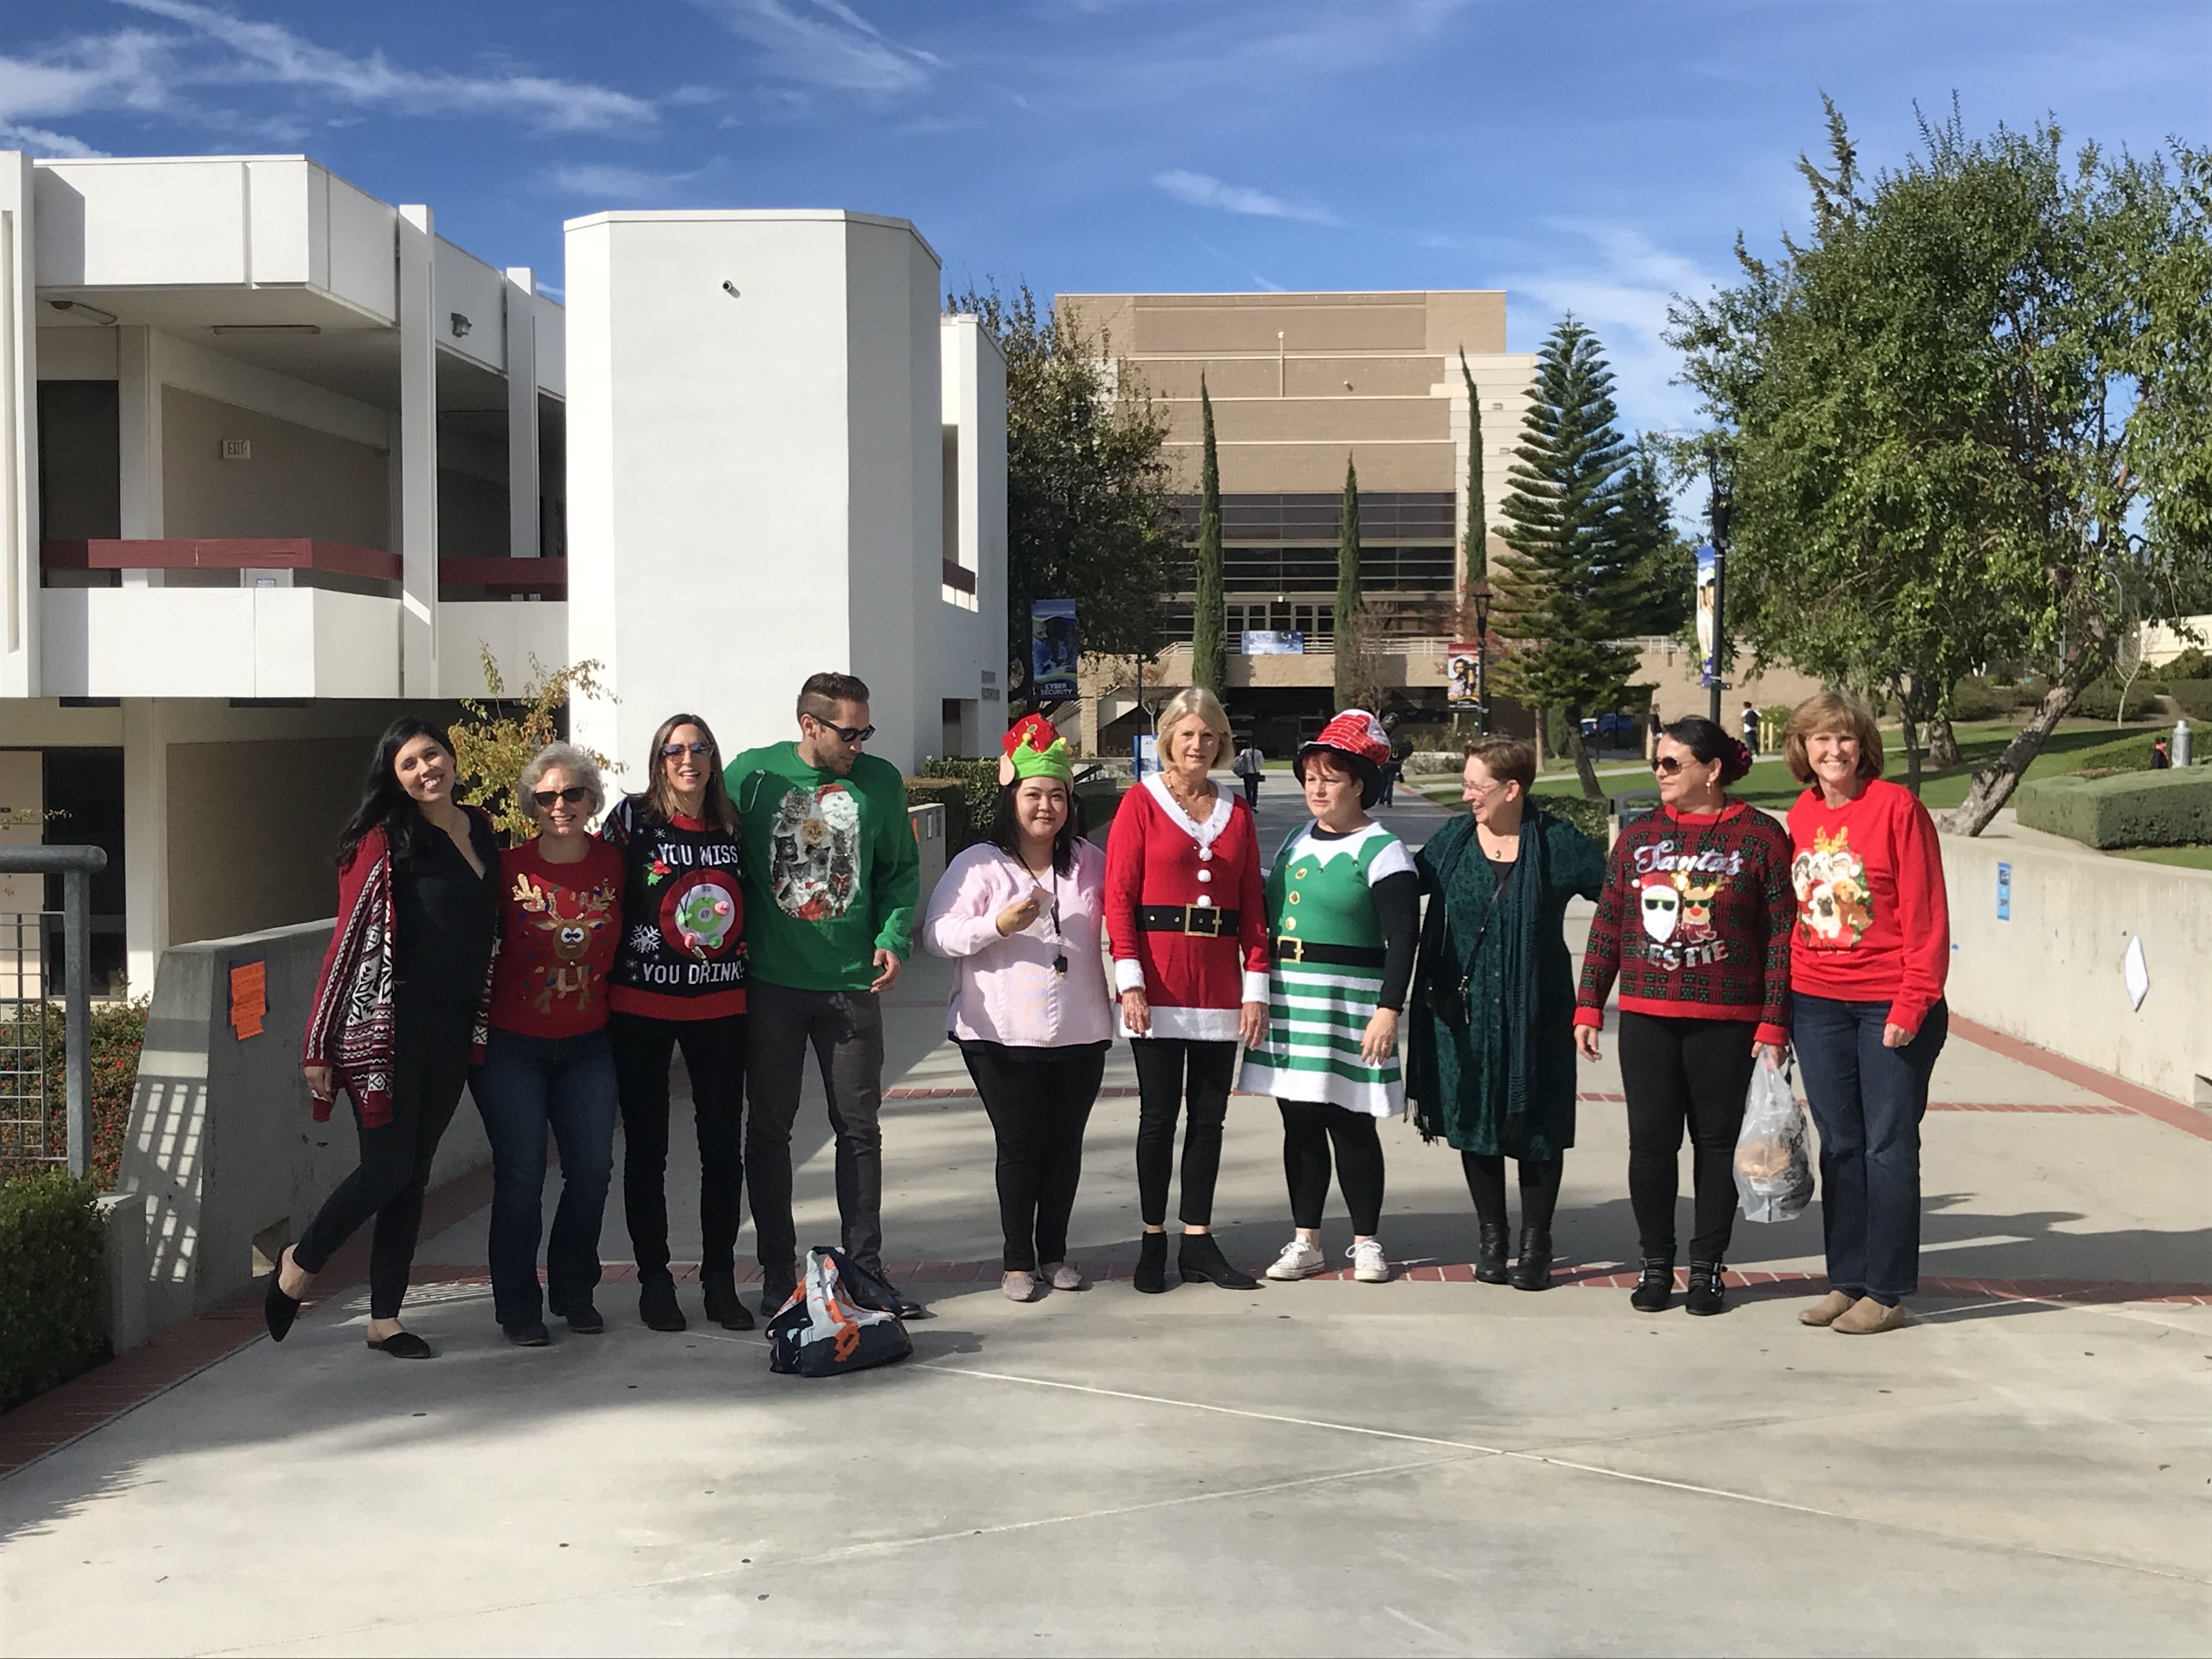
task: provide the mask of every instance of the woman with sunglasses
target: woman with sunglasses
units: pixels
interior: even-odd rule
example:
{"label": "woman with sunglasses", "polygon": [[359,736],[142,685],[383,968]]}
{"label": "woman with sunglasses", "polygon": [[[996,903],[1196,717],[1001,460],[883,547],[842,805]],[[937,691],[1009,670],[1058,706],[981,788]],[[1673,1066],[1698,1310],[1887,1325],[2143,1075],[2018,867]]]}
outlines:
{"label": "woman with sunglasses", "polygon": [[[591,836],[589,823],[605,805],[599,769],[588,755],[565,742],[544,747],[522,770],[516,795],[539,833],[501,854],[501,920],[485,1056],[471,1083],[492,1150],[494,1182],[489,1250],[495,1316],[509,1341],[521,1346],[546,1346],[545,1308],[581,1334],[605,1330],[592,1297],[602,1272],[597,1249],[611,1174],[617,1097],[615,1067],[607,1033],[609,980],[620,934],[624,861],[619,849]],[[546,1252],[546,1284],[541,1298],[538,1266],[549,1127],[558,1146],[562,1189]]]}
{"label": "woman with sunglasses", "polygon": [[1604,1006],[1617,976],[1620,981],[1620,1058],[1630,1141],[1628,1183],[1640,1239],[1641,1273],[1631,1304],[1641,1312],[1661,1312],[1671,1305],[1674,1287],[1679,1154],[1686,1123],[1694,1146],[1694,1218],[1685,1310],[1703,1316],[1723,1312],[1724,1263],[1737,1202],[1732,1164],[1754,1064],[1781,1065],[1786,1054],[1793,902],[1790,837],[1771,818],[1724,793],[1753,763],[1747,746],[1706,718],[1690,715],[1662,728],[1653,763],[1662,802],[1658,811],[1625,827],[1613,849],[1584,959],[1576,1012],[1577,1042],[1585,1060],[1599,1060]]}
{"label": "woman with sunglasses", "polygon": [[623,852],[623,932],[611,976],[611,1034],[623,1132],[625,1214],[639,1276],[641,1318],[650,1329],[673,1333],[686,1328],[672,1275],[665,1178],[670,1134],[670,1070],[674,1052],[681,1048],[689,1077],[701,1168],[701,1279],[706,1318],[726,1329],[750,1330],[754,1322],[734,1290],[734,1256],[743,1177],[741,1129],[746,1054],[746,975],[741,854],[736,811],[722,780],[717,743],[702,718],[679,713],[662,722],[649,748],[647,788],[617,803],[599,834]]}

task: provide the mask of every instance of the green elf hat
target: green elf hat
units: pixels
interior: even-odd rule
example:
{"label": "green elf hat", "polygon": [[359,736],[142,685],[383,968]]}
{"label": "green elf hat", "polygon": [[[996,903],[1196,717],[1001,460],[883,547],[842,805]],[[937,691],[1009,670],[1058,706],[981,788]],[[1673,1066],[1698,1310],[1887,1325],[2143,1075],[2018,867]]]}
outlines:
{"label": "green elf hat", "polygon": [[1050,721],[1039,714],[1030,714],[1019,721],[1005,734],[999,776],[1002,787],[1012,785],[1025,778],[1051,777],[1073,787],[1073,765],[1068,746]]}

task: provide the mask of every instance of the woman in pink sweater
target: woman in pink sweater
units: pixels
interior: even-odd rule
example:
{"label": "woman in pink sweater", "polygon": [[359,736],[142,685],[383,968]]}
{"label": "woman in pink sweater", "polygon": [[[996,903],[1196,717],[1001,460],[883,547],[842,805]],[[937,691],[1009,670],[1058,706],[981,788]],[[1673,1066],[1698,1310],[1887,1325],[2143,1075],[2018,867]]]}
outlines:
{"label": "woman in pink sweater", "polygon": [[1068,750],[1048,720],[1032,715],[1007,733],[999,808],[988,837],[955,857],[930,898],[921,936],[927,949],[960,964],[947,1018],[993,1125],[997,1150],[996,1178],[1004,1237],[1002,1292],[1013,1302],[1032,1302],[1051,1290],[1082,1291],[1087,1281],[1066,1261],[1066,1232],[1079,1180],[1083,1138],[1113,1035],[1101,949],[1105,855],[1075,832]]}

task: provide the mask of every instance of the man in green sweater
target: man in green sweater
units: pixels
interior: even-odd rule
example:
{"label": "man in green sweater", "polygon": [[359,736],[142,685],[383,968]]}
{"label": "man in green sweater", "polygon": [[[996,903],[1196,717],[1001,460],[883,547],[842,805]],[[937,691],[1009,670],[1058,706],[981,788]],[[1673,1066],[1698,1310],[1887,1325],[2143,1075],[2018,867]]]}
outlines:
{"label": "man in green sweater", "polygon": [[[799,738],[740,753],[726,768],[724,778],[741,817],[749,969],[748,1120],[745,1149],[763,1288],[763,1311],[772,1316],[796,1285],[797,1246],[793,1217],[791,1139],[810,1046],[821,1065],[836,1146],[836,1183],[845,1252],[880,1275],[882,1168],[880,1118],[884,1038],[879,995],[896,983],[911,942],[919,897],[919,859],[898,769],[862,751],[870,734],[868,686],[853,676],[823,672],[807,679],[798,698]],[[901,1292],[902,1314],[923,1311]]]}

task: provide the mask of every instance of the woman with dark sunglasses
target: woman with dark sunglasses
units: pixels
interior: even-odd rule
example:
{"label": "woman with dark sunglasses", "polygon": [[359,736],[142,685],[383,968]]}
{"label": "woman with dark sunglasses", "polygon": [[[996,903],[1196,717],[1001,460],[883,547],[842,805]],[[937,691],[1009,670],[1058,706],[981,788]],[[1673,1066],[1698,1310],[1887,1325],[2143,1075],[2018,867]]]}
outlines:
{"label": "woman with dark sunglasses", "polygon": [[1584,1060],[1598,1060],[1604,1006],[1617,976],[1620,982],[1620,1056],[1630,1139],[1629,1188],[1640,1238],[1641,1274],[1631,1304],[1641,1312],[1662,1312],[1673,1303],[1679,1157],[1686,1122],[1694,1146],[1694,1222],[1686,1311],[1705,1316],[1724,1310],[1724,1262],[1736,1206],[1732,1163],[1754,1065],[1781,1066],[1787,1048],[1790,931],[1795,917],[1790,836],[1771,818],[1724,793],[1753,763],[1745,744],[1706,718],[1690,715],[1662,728],[1653,763],[1662,800],[1658,811],[1625,827],[1613,848],[1580,978],[1575,1036]]}
{"label": "woman with dark sunglasses", "polygon": [[618,803],[599,833],[623,850],[626,867],[622,932],[611,975],[611,1031],[623,1131],[625,1212],[639,1276],[641,1319],[654,1331],[686,1329],[671,1272],[665,1177],[670,1133],[670,1067],[680,1047],[689,1076],[701,1167],[701,1279],[706,1318],[726,1329],[750,1330],[755,1322],[734,1290],[734,1245],[739,1224],[747,999],[741,852],[737,814],[723,781],[719,749],[704,720],[680,713],[662,722],[651,744],[646,790]]}
{"label": "woman with dark sunglasses", "polygon": [[[592,1297],[601,1276],[599,1241],[611,1175],[618,1092],[607,1029],[609,980],[622,927],[623,853],[589,832],[605,800],[599,768],[589,755],[564,742],[544,748],[520,773],[515,793],[539,833],[501,853],[501,945],[495,961],[487,1051],[471,1083],[492,1151],[494,1181],[489,1255],[495,1318],[511,1343],[541,1347],[550,1340],[542,1316],[546,1308],[580,1334],[605,1330]],[[546,1249],[546,1282],[542,1296],[538,1271],[549,1128],[558,1147],[562,1190]]]}

